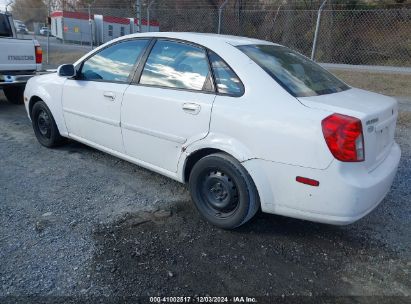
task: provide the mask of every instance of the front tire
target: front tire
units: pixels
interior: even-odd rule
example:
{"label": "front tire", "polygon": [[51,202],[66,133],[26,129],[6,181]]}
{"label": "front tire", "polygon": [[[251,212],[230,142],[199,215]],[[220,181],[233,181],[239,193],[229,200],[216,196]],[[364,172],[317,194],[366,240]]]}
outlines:
{"label": "front tire", "polygon": [[7,87],[3,88],[4,94],[9,102],[13,104],[23,104],[24,102],[24,91],[25,87],[23,86],[15,86],[13,87]]}
{"label": "front tire", "polygon": [[37,139],[41,145],[49,148],[57,146],[63,143],[64,139],[60,134],[54,119],[49,109],[43,101],[39,101],[34,104],[31,117],[33,129]]}
{"label": "front tire", "polygon": [[207,156],[199,160],[194,166],[190,174],[189,181],[189,187],[191,196],[194,203],[200,214],[209,222],[218,227],[225,229],[233,229],[245,223],[253,217],[260,207],[258,192],[252,179],[244,167],[235,158],[223,153],[215,153]]}

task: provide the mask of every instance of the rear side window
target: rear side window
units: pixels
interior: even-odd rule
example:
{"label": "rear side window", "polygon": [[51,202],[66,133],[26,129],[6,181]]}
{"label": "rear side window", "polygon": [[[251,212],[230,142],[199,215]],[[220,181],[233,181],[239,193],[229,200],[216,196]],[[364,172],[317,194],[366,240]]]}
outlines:
{"label": "rear side window", "polygon": [[10,25],[8,16],[3,14],[0,14],[0,37],[12,37],[13,35],[12,30]]}
{"label": "rear side window", "polygon": [[244,92],[244,87],[241,81],[237,76],[233,70],[226,64],[222,58],[215,53],[209,50],[209,56],[214,75],[218,93],[231,95],[236,96],[241,96]]}
{"label": "rear side window", "polygon": [[209,86],[207,80],[210,74],[207,56],[205,50],[199,47],[183,43],[171,41],[166,41],[158,40],[154,46],[148,58],[140,79],[140,84],[163,87],[203,91],[209,91]]}
{"label": "rear side window", "polygon": [[313,96],[335,93],[349,89],[349,87],[337,78],[317,64],[304,56],[285,47],[277,45],[244,45],[237,47],[242,51],[261,67],[285,89],[291,94],[296,97]]}
{"label": "rear side window", "polygon": [[100,81],[127,82],[129,75],[132,70],[134,65],[147,46],[148,40],[142,40],[132,40],[119,43],[108,47],[86,60],[83,64],[79,77],[81,80]]}

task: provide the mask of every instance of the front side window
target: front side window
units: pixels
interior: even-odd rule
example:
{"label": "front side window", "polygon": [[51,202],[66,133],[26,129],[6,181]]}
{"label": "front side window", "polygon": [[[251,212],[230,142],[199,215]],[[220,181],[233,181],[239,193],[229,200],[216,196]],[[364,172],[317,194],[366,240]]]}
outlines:
{"label": "front side window", "polygon": [[317,64],[300,54],[282,46],[274,45],[245,45],[237,47],[242,51],[260,66],[284,88],[291,94],[296,97],[313,96],[321,95],[339,92],[349,89],[349,87],[330,73]]}
{"label": "front side window", "polygon": [[230,67],[226,64],[222,58],[215,53],[209,50],[209,56],[211,63],[218,92],[222,94],[226,94],[231,95],[238,96],[242,95],[244,91],[244,87],[241,81]]}
{"label": "front side window", "polygon": [[129,41],[122,42],[106,48],[84,61],[79,76],[79,80],[86,80],[122,82],[126,83],[135,63],[142,54],[149,40],[131,40]]}
{"label": "front side window", "polygon": [[208,90],[207,79],[209,75],[209,67],[206,52],[201,48],[183,43],[158,40],[154,46],[148,58],[140,79],[140,84],[182,89],[197,90]]}

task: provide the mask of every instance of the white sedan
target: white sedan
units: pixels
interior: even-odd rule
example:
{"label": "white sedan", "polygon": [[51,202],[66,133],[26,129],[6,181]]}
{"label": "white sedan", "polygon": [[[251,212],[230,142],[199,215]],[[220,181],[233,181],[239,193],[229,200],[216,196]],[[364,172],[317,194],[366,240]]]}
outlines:
{"label": "white sedan", "polygon": [[40,34],[45,36],[49,35],[47,34],[50,33],[50,31],[48,27],[42,27],[39,31]]}
{"label": "white sedan", "polygon": [[368,214],[383,200],[390,188],[396,173],[401,153],[394,139],[398,109],[397,102],[392,98],[351,87],[305,57],[285,47],[270,42],[240,37],[190,33],[145,33],[121,37],[95,49],[73,64],[60,66],[57,73],[34,77],[28,82],[25,92],[25,105],[38,141],[46,147],[53,147],[64,142],[63,138],[70,138],[164,175],[183,183],[188,183],[193,202],[203,217],[216,226],[228,229],[238,227],[252,218],[259,209],[265,212],[331,224],[349,224]]}

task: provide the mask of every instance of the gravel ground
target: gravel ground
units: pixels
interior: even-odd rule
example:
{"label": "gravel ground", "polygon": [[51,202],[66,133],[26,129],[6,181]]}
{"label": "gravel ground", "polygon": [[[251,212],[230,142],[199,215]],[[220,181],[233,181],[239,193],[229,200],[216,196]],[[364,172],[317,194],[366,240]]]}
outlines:
{"label": "gravel ground", "polygon": [[381,298],[356,298],[356,301],[408,303],[411,292],[410,272],[411,164],[411,112],[401,112],[396,138],[403,152],[400,168],[391,191],[378,208],[365,218],[349,226],[339,227],[313,223],[272,215],[260,214],[248,224],[234,231],[225,231],[212,227],[201,219],[194,209],[185,186],[164,177],[75,142],[53,150],[44,148],[37,143],[23,107],[9,104],[2,100],[0,104],[0,270],[1,283],[0,302],[12,302],[30,295],[28,303],[48,296],[55,300],[63,296],[87,300],[101,297],[149,295],[193,295],[308,296],[313,295],[342,296],[386,296]]}

